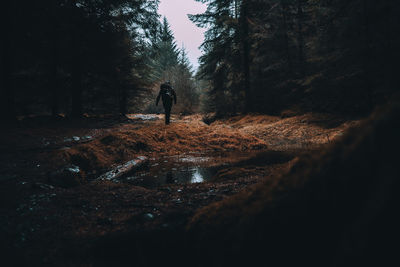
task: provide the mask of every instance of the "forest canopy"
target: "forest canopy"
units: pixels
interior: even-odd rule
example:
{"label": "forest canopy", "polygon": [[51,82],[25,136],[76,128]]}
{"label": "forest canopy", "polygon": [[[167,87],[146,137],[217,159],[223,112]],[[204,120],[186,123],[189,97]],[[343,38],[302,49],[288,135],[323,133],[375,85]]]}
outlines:
{"label": "forest canopy", "polygon": [[207,28],[199,70],[195,74],[189,62],[184,48],[178,48],[166,18],[161,19],[157,12],[159,0],[58,0],[25,1],[8,1],[3,4],[1,55],[1,116],[7,120],[13,120],[18,116],[50,113],[54,116],[65,114],[71,117],[79,117],[83,114],[112,113],[124,114],[135,111],[160,112],[154,105],[154,97],[161,81],[170,80],[175,85],[179,100],[175,113],[212,112],[219,116],[250,112],[259,112],[273,114],[314,111],[353,115],[367,114],[375,106],[386,101],[398,89],[397,63],[399,59],[399,22],[398,13],[400,4],[393,0],[379,2],[368,0],[345,1],[285,0],[195,0],[207,4],[206,13],[188,16],[198,26]]}
{"label": "forest canopy", "polygon": [[364,114],[370,111],[374,106],[383,102],[398,89],[398,76],[394,71],[399,58],[399,36],[393,34],[399,31],[399,3],[393,0],[385,1],[358,0],[354,1],[338,0],[333,1],[295,0],[196,0],[208,4],[208,9],[204,14],[189,16],[197,25],[208,28],[203,45],[204,54],[201,58],[201,66],[198,76],[210,81],[209,98],[212,109],[221,115],[239,112],[263,112],[277,114],[285,110],[329,112],[345,114]]}

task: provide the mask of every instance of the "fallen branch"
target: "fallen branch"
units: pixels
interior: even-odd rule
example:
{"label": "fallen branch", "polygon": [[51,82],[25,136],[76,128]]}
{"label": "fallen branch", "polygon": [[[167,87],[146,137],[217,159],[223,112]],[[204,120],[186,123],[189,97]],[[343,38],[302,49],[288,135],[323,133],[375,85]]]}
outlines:
{"label": "fallen branch", "polygon": [[113,180],[119,178],[128,174],[142,166],[148,163],[148,158],[144,156],[139,156],[139,157],[133,160],[127,162],[114,168],[110,171],[105,173],[97,178],[95,181],[104,180]]}

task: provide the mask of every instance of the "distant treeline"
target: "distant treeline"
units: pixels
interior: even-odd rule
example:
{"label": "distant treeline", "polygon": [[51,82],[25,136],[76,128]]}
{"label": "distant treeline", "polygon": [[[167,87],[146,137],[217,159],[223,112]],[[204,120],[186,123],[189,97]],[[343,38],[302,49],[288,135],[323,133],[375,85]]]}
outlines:
{"label": "distant treeline", "polygon": [[279,113],[286,109],[297,111],[337,112],[343,114],[364,114],[391,96],[399,88],[398,61],[399,63],[400,31],[400,2],[393,0],[382,1],[362,0],[196,0],[208,3],[208,10],[203,14],[189,17],[200,26],[209,26],[203,46],[204,54],[201,59],[200,77],[211,81],[208,97],[210,102],[209,109],[221,114],[241,112],[258,112]]}

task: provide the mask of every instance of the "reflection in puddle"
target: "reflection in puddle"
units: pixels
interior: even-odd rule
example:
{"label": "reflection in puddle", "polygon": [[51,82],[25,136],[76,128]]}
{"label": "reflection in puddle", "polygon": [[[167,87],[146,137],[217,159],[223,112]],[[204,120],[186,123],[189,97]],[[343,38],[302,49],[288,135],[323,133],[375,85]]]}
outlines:
{"label": "reflection in puddle", "polygon": [[215,175],[217,171],[216,167],[183,166],[178,166],[174,165],[166,167],[162,167],[159,165],[155,167],[150,167],[150,169],[138,172],[133,176],[122,178],[118,181],[122,182],[126,182],[133,185],[141,186],[151,188],[167,184],[200,183],[211,179]]}
{"label": "reflection in puddle", "polygon": [[201,174],[197,168],[196,170],[193,174],[191,179],[191,183],[200,183],[204,181],[204,179],[202,175]]}

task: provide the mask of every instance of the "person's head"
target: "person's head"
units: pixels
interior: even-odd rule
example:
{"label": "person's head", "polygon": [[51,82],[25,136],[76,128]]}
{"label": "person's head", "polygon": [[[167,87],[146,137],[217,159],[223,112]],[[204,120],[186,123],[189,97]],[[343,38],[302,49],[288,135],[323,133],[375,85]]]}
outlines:
{"label": "person's head", "polygon": [[171,83],[168,79],[165,83],[165,84],[170,85],[171,85]]}

